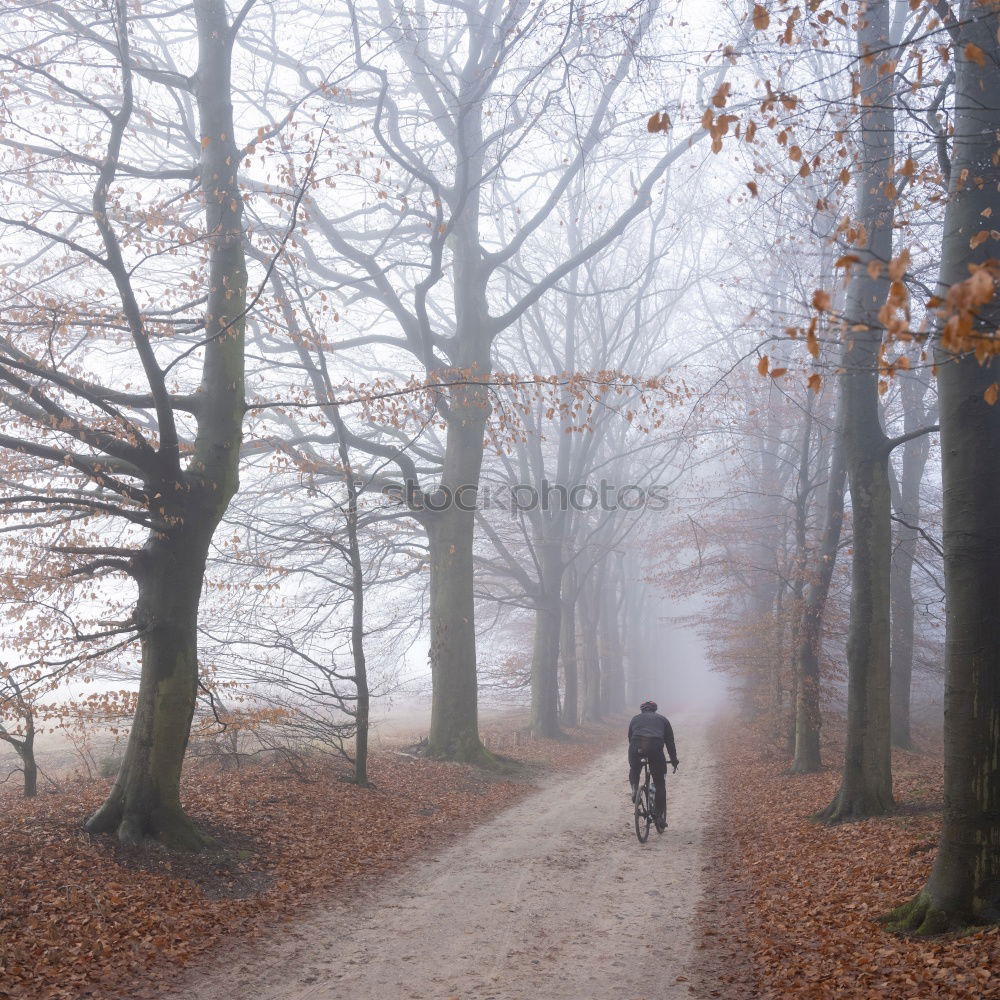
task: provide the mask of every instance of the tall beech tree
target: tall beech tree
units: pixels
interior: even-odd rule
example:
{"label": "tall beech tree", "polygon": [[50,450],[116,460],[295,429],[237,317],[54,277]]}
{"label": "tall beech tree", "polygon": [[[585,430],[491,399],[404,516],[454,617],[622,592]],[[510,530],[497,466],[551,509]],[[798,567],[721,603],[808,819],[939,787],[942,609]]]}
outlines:
{"label": "tall beech tree", "polygon": [[[921,487],[930,452],[931,438],[926,434],[917,434],[900,448],[899,475],[891,478],[893,513],[895,525],[891,573],[891,665],[890,688],[892,744],[900,748],[912,749],[910,710],[916,623],[912,579],[921,529]],[[937,403],[934,394],[929,404],[926,399],[931,380],[925,371],[898,375],[903,413],[903,433],[914,433],[934,422]]]}
{"label": "tall beech tree", "polygon": [[[0,351],[0,397],[7,415],[0,446],[33,457],[41,466],[33,485],[5,498],[5,514],[35,524],[56,514],[95,530],[120,518],[133,527],[111,544],[58,545],[56,549],[78,576],[117,572],[133,579],[137,594],[131,617],[116,629],[135,634],[143,652],[138,702],[122,767],[107,800],[86,824],[89,832],[110,832],[129,845],[152,837],[175,849],[199,849],[206,842],[181,807],[180,779],[198,685],[197,624],[204,569],[213,534],[237,486],[244,389],[244,326],[247,304],[242,193],[236,179],[241,152],[234,138],[231,57],[234,37],[251,3],[231,22],[223,0],[162,7],[156,20],[130,20],[131,5],[121,0],[100,7],[87,3],[18,4],[4,16],[29,17],[16,27],[25,45],[4,63],[23,96],[47,94],[53,102],[52,138],[36,143],[38,106],[8,102],[8,134],[35,147],[13,158],[3,180],[21,196],[7,206],[1,225],[32,248],[39,269],[24,268],[5,274],[6,312]],[[171,280],[154,272],[177,255],[191,267],[194,279],[169,266],[180,292],[158,305],[156,287]],[[197,39],[197,63],[191,75],[176,71],[189,52],[192,28]],[[45,486],[46,468],[73,471],[73,482]],[[201,201],[203,220],[173,207]],[[90,188],[89,205],[74,205],[71,196]],[[45,185],[31,176],[45,162]],[[111,57],[114,74],[103,72]]]}
{"label": "tall beech tree", "polygon": [[[894,154],[894,94],[896,87],[892,22],[894,0],[870,0],[859,7],[857,28],[860,119],[857,137],[856,202],[853,243],[858,260],[849,286],[844,319],[843,433],[853,526],[851,614],[848,642],[848,730],[841,787],[822,817],[831,822],[881,814],[892,806],[889,706],[889,572],[891,552],[890,489],[888,471],[889,442],[882,428],[878,387],[884,327],[879,315],[888,299],[892,255],[895,200],[892,185]],[[892,271],[891,278],[898,281],[903,274]]]}
{"label": "tall beech tree", "polygon": [[[291,101],[338,115],[364,107],[371,124],[345,155],[356,162],[356,199],[344,210],[346,178],[339,174],[336,203],[317,191],[307,203],[311,231],[301,244],[314,285],[343,295],[345,312],[377,318],[380,330],[358,334],[354,347],[386,347],[440,386],[435,397],[445,439],[438,473],[402,487],[429,541],[430,651],[433,697],[428,749],[433,756],[489,762],[478,733],[474,575],[474,514],[467,500],[479,488],[490,409],[494,342],[583,263],[620,239],[649,205],[667,168],[708,132],[703,128],[634,158],[634,182],[622,203],[592,219],[585,242],[575,251],[553,235],[565,217],[576,212],[575,194],[593,173],[603,178],[619,137],[635,150],[634,121],[625,130],[619,111],[660,4],[587,10],[581,18],[538,4],[491,2],[482,7],[447,5],[432,12],[394,0],[348,5],[346,25],[323,8],[302,52],[286,52],[284,39],[260,33],[247,44],[280,65],[293,65],[306,90]],[[330,51],[343,43],[345,27],[355,69],[350,88],[329,86]],[[549,262],[541,273],[523,274],[518,262],[537,255],[542,244]],[[556,120],[568,126],[554,137]],[[371,453],[385,455],[382,442]],[[351,448],[365,450],[360,437]]]}
{"label": "tall beech tree", "polygon": [[945,779],[943,824],[933,870],[922,892],[887,917],[890,928],[932,935],[1000,919],[1000,631],[995,626],[1000,590],[1000,463],[991,459],[1000,453],[1000,363],[998,359],[1000,238],[990,223],[1000,189],[1000,47],[997,31],[1000,4],[995,0],[964,0],[951,24],[955,59],[955,108],[949,196],[946,208],[939,288],[942,322],[936,339],[944,496],[943,533],[946,596]]}

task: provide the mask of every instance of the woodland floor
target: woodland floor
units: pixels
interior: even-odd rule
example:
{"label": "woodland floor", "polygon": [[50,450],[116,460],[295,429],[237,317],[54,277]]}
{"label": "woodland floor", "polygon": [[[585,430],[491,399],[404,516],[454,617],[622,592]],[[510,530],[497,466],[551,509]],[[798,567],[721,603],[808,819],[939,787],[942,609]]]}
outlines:
{"label": "woodland floor", "polygon": [[920,752],[895,754],[897,813],[882,819],[825,828],[808,819],[834,796],[843,746],[833,723],[823,751],[830,768],[815,776],[791,777],[774,741],[730,723],[711,728],[676,718],[683,765],[669,780],[671,828],[642,847],[635,840],[624,779],[621,724],[577,730],[565,742],[518,740],[512,720],[494,722],[487,736],[495,749],[526,762],[515,778],[491,777],[473,769],[381,751],[373,757],[374,792],[345,783],[337,766],[314,767],[302,778],[275,763],[226,771],[201,764],[191,767],[185,797],[194,816],[226,846],[225,854],[186,860],[155,851],[129,852],[81,832],[80,821],[101,798],[105,783],[71,782],[26,804],[9,787],[0,791],[0,998],[161,1000],[598,1000],[920,998],[1000,998],[1000,928],[950,940],[903,940],[884,933],[874,920],[920,888],[932,863],[941,805],[941,748],[924,736]]}
{"label": "woodland floor", "polygon": [[344,766],[334,762],[315,764],[297,776],[284,763],[252,764],[228,770],[198,761],[186,769],[184,800],[192,816],[224,847],[220,854],[187,858],[154,850],[128,851],[109,838],[85,835],[80,824],[106,794],[107,781],[64,780],[58,793],[44,789],[35,800],[23,801],[11,783],[0,790],[0,999],[33,1000],[162,996],[184,965],[210,967],[259,947],[259,939],[310,913],[320,899],[350,900],[375,885],[394,893],[395,874],[408,860],[431,853],[531,793],[545,771],[574,772],[621,740],[620,725],[576,728],[562,741],[526,740],[515,727],[521,720],[506,719],[487,724],[485,736],[490,747],[522,763],[514,777],[493,777],[475,769],[401,755],[387,748],[372,755],[372,792],[343,781]]}
{"label": "woodland floor", "polygon": [[669,779],[669,829],[643,846],[635,838],[625,770],[625,747],[619,725],[614,747],[576,775],[549,775],[537,792],[456,841],[443,852],[419,861],[354,900],[328,903],[255,945],[193,969],[163,1000],[230,1000],[235,996],[264,1000],[645,1000],[677,1000],[691,996],[692,925],[702,879],[701,840],[714,785],[713,766],[703,726],[683,725],[685,752],[683,769]]}
{"label": "woodland floor", "polygon": [[718,727],[713,742],[724,765],[720,769],[720,784],[706,845],[708,881],[700,911],[700,954],[707,957],[710,972],[700,975],[695,993],[727,999],[888,1000],[947,998],[977,1000],[1000,997],[1000,928],[995,927],[961,938],[928,940],[902,939],[884,932],[875,919],[911,897],[925,882],[933,861],[941,817],[943,759],[939,742],[928,733],[918,734],[918,752],[894,752],[894,793],[899,807],[893,816],[828,828],[808,818],[830,802],[839,784],[839,763],[843,758],[843,726],[831,721],[824,742],[825,771],[812,776],[790,776],[773,740],[748,729]]}

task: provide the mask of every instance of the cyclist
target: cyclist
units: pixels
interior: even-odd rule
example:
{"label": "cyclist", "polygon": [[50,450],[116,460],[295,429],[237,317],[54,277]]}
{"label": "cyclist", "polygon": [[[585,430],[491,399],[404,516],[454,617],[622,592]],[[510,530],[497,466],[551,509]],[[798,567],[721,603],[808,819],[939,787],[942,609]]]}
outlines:
{"label": "cyclist", "polygon": [[668,720],[657,712],[657,703],[645,700],[640,707],[640,713],[632,718],[628,731],[629,748],[628,746],[629,777],[633,802],[637,792],[641,756],[647,757],[655,789],[655,810],[661,822],[665,825],[666,790],[665,785],[666,761],[664,751],[665,747],[674,773],[679,765],[672,728]]}

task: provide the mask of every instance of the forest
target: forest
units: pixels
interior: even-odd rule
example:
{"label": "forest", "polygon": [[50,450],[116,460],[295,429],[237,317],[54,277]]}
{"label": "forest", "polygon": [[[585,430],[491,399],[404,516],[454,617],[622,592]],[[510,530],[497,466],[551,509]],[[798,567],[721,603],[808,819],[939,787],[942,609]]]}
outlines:
{"label": "forest", "polygon": [[[1000,0],[3,0],[0,32],[0,998],[232,997],[569,998],[1000,997],[1000,221]],[[680,762],[667,777],[667,830],[637,845],[628,786],[628,721],[649,698],[672,721]],[[636,901],[647,888],[676,948],[643,945]]]}

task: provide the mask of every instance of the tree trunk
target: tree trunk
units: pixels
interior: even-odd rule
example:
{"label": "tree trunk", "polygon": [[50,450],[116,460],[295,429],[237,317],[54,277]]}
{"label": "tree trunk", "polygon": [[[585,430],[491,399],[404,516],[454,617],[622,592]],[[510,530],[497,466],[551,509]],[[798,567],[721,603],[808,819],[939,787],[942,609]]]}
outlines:
{"label": "tree trunk", "polygon": [[[183,527],[148,543],[137,562],[136,572],[139,588],[135,617],[142,633],[142,665],[138,700],[123,763],[108,799],[86,825],[89,832],[116,832],[122,842],[136,846],[149,836],[176,850],[196,850],[208,843],[183,811],[180,800],[180,780],[197,694],[197,617],[211,530],[198,531]],[[196,513],[177,516],[188,524],[198,518]]]}
{"label": "tree trunk", "polygon": [[473,569],[474,511],[457,502],[460,487],[478,488],[483,452],[483,439],[488,412],[486,391],[476,386],[456,393],[449,411],[446,451],[440,496],[443,509],[431,512],[427,521],[430,556],[430,658],[432,678],[432,713],[428,752],[433,756],[465,762],[489,763],[493,760],[480,741],[478,726],[478,702]]}
{"label": "tree trunk", "polygon": [[[791,769],[793,773],[803,774],[819,771],[822,765],[820,748],[821,720],[820,698],[821,690],[820,668],[824,614],[837,556],[842,528],[846,471],[841,419],[837,420],[836,434],[830,458],[824,525],[811,582],[804,603],[797,658],[799,682],[796,703],[794,756]],[[838,413],[842,414],[842,402],[838,407]]]}
{"label": "tree trunk", "polygon": [[591,569],[591,579],[585,581],[580,591],[583,601],[582,612],[583,680],[583,720],[593,722],[601,721],[603,714],[601,668],[598,646],[598,597],[602,574],[601,570]]}
{"label": "tree trunk", "polygon": [[[991,300],[979,309],[965,335],[953,314],[942,332],[938,353],[943,493],[943,535],[946,589],[945,806],[937,857],[926,886],[915,898],[888,916],[890,928],[930,935],[1000,920],[1000,633],[995,624],[1000,601],[1000,462],[1000,406],[987,403],[1000,379],[1000,364],[989,354],[996,348],[995,331],[1000,323],[994,272]],[[1000,112],[996,100],[983,100],[1000,92],[1000,54],[995,33],[997,5],[963,2],[954,49],[956,105],[950,195],[946,210],[939,294],[942,298],[970,276],[970,267],[1000,258],[1000,241],[993,232],[973,249],[970,244],[995,205],[1000,172],[996,159],[996,138],[1000,128]],[[985,344],[987,353],[981,365],[972,350]],[[982,67],[969,56],[985,56]]]}
{"label": "tree trunk", "polygon": [[368,745],[370,714],[370,697],[364,639],[365,607],[365,592],[364,569],[360,551],[358,528],[359,511],[358,502],[358,483],[352,466],[345,427],[338,408],[335,404],[330,409],[337,433],[339,458],[343,469],[348,497],[348,508],[346,521],[351,582],[352,613],[351,646],[356,694],[355,715],[355,747],[354,780],[359,786],[368,787]]}
{"label": "tree trunk", "polygon": [[35,739],[34,715],[29,709],[26,713],[24,738],[16,748],[21,759],[24,780],[23,785],[23,793],[25,798],[35,798],[37,793],[38,769],[34,751]]}
{"label": "tree trunk", "polygon": [[562,724],[568,727],[576,727],[579,722],[578,691],[578,672],[576,622],[576,576],[574,568],[569,568],[564,575],[560,652],[564,682]]}
{"label": "tree trunk", "polygon": [[[911,685],[913,665],[915,620],[912,589],[912,574],[919,535],[921,484],[930,449],[930,438],[925,434],[907,441],[903,446],[901,468],[898,490],[894,491],[894,506],[896,514],[895,537],[891,574],[891,669],[890,688],[892,744],[900,748],[911,749],[910,715]],[[911,433],[930,422],[930,417],[922,404],[928,383],[921,377],[905,374],[901,378],[900,386],[904,409],[904,433]]]}
{"label": "tree trunk", "polygon": [[790,632],[790,645],[793,662],[789,707],[786,725],[786,742],[788,757],[794,757],[797,735],[798,706],[802,687],[797,652],[801,644],[806,577],[808,525],[812,493],[812,476],[811,478],[815,393],[806,389],[805,414],[799,451],[796,490],[794,507],[795,515],[794,524],[795,546],[791,575],[792,581],[792,626]]}
{"label": "tree trunk", "polygon": [[867,244],[855,248],[859,258],[848,293],[845,319],[844,432],[853,526],[851,615],[847,646],[848,668],[848,727],[842,783],[836,797],[820,817],[829,823],[883,814],[892,807],[889,689],[889,571],[891,556],[891,528],[887,441],[881,425],[878,399],[879,357],[883,330],[878,312],[887,299],[887,277],[871,277],[866,266],[871,259],[883,265],[891,259],[894,200],[888,193],[894,154],[894,74],[881,69],[894,58],[890,42],[891,0],[872,0],[860,15],[858,32],[861,117],[857,171],[858,219],[867,232]]}
{"label": "tree trunk", "polygon": [[22,765],[24,778],[23,789],[24,798],[31,798],[36,797],[37,793],[38,767],[32,748],[27,747],[22,757]]}
{"label": "tree trunk", "polygon": [[194,451],[187,470],[181,470],[177,453],[161,445],[162,481],[147,484],[152,515],[157,523],[143,549],[133,560],[139,595],[134,615],[141,639],[142,665],[137,706],[121,770],[107,800],[85,825],[89,833],[115,832],[124,843],[139,844],[147,835],[174,849],[195,850],[209,843],[183,811],[180,800],[180,778],[194,710],[198,680],[197,621],[206,560],[212,536],[238,486],[238,469],[244,402],[244,337],[247,279],[243,246],[242,197],[236,177],[240,157],[234,142],[230,80],[231,34],[224,0],[194,0],[200,58],[194,84],[202,136],[201,185],[205,204],[209,275],[204,336],[205,345]]}
{"label": "tree trunk", "polygon": [[620,636],[616,573],[606,583],[601,596],[600,630],[602,635],[601,650],[602,657],[601,669],[603,709],[613,714],[624,710],[624,674],[623,651]]}
{"label": "tree trunk", "polygon": [[540,566],[540,593],[536,610],[531,676],[531,692],[532,696],[531,727],[534,735],[546,738],[555,738],[561,735],[559,727],[559,705],[558,672],[561,614],[561,579],[563,568],[561,561],[561,541],[544,540],[538,545]]}

